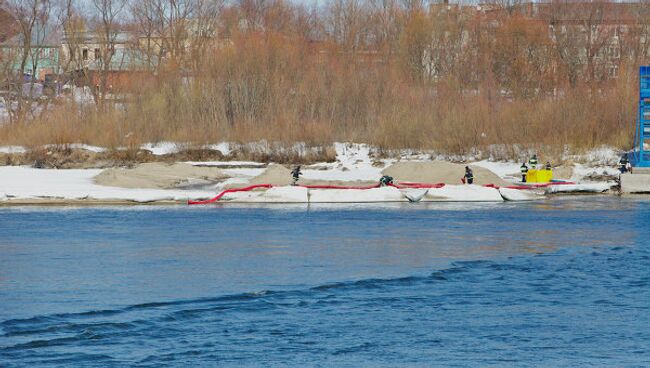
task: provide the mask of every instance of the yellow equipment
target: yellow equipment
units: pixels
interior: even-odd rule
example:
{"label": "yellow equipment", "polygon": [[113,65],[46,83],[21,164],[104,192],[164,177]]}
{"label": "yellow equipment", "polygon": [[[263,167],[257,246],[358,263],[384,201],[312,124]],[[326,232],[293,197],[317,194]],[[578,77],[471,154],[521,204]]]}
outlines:
{"label": "yellow equipment", "polygon": [[541,170],[532,169],[527,172],[526,182],[529,183],[547,183],[551,181],[552,179],[552,170]]}

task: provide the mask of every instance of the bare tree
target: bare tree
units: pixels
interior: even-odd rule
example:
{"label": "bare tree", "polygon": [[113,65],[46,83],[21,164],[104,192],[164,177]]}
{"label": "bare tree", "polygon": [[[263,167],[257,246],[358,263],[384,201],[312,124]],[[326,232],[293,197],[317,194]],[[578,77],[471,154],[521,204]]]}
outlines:
{"label": "bare tree", "polygon": [[627,30],[620,32],[619,37],[621,40],[621,51],[622,57],[626,57],[628,61],[635,65],[641,65],[647,63],[650,53],[650,8],[641,3],[630,5],[630,11],[632,18],[630,24],[623,26]]}
{"label": "bare tree", "polygon": [[367,41],[367,32],[368,10],[365,2],[361,0],[331,0],[327,9],[327,26],[328,32],[333,40],[341,45],[344,50],[354,53],[365,46]]}
{"label": "bare tree", "polygon": [[462,61],[468,48],[466,47],[467,17],[458,7],[442,7],[438,6],[432,10],[430,15],[432,26],[432,34],[428,54],[429,70],[436,76],[447,76],[452,74]]}
{"label": "bare tree", "polygon": [[223,0],[188,0],[184,1],[172,0],[135,0],[131,8],[136,19],[138,43],[145,56],[148,65],[158,71],[164,60],[170,69],[185,70],[198,67],[211,43],[217,40],[217,24],[219,15],[223,5]]}
{"label": "bare tree", "polygon": [[158,73],[165,52],[164,37],[165,21],[161,10],[162,6],[159,0],[137,0],[132,2],[131,10],[134,17],[137,41],[135,42],[135,46],[142,58],[148,70]]}
{"label": "bare tree", "polygon": [[580,3],[556,1],[550,4],[546,15],[557,56],[565,72],[570,85],[575,86],[581,77],[584,81],[591,82],[598,81],[606,76],[605,69],[607,58],[607,47],[612,38],[615,29],[605,17],[612,16],[611,11],[612,4],[607,1],[588,2]]}
{"label": "bare tree", "polygon": [[392,54],[397,51],[399,36],[403,28],[403,8],[398,0],[370,0],[371,14],[371,30],[372,38],[377,48],[382,48],[387,50],[388,54]]}
{"label": "bare tree", "polygon": [[[14,68],[11,89],[14,105],[9,110],[11,122],[21,122],[29,112],[33,112],[34,85],[41,55],[41,51],[49,24],[52,7],[50,0],[9,0],[4,3],[6,9],[13,15],[18,26],[18,34],[12,46],[15,50],[11,53],[17,58],[17,68]],[[24,77],[28,73],[31,77],[28,84],[24,84]]]}
{"label": "bare tree", "polygon": [[99,110],[102,111],[106,108],[106,98],[109,91],[109,76],[114,67],[113,62],[116,55],[116,45],[120,36],[120,19],[125,9],[128,0],[92,0],[92,4],[96,13],[93,36],[96,37],[100,44],[99,53],[99,59],[95,58],[98,74],[92,89],[96,104]]}
{"label": "bare tree", "polygon": [[499,8],[504,10],[508,15],[513,15],[516,11],[521,9],[521,6],[526,2],[523,0],[494,0],[494,4],[498,6]]}
{"label": "bare tree", "polygon": [[62,81],[71,87],[71,94],[76,94],[76,85],[91,85],[89,76],[86,72],[87,62],[82,59],[81,48],[87,41],[88,34],[87,26],[88,20],[81,16],[82,12],[78,10],[76,0],[63,0],[61,6],[58,17],[58,24],[63,31],[62,46],[60,52],[59,62],[63,73],[62,77]]}

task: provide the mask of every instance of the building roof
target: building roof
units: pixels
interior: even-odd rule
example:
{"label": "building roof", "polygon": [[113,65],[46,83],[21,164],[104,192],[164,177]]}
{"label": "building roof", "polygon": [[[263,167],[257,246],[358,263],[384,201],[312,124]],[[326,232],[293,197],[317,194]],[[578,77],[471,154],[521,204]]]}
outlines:
{"label": "building roof", "polygon": [[[100,44],[104,43],[104,38],[98,35],[96,31],[77,31],[69,33],[65,33],[62,38],[62,43],[90,44]],[[112,42],[118,44],[123,44],[131,42],[135,36],[131,32],[121,31],[116,31],[113,36]]]}
{"label": "building roof", "polygon": [[[49,24],[44,26],[35,26],[31,35],[31,43],[32,47],[60,47],[61,43],[61,32],[58,27]],[[23,35],[17,32],[1,43],[5,46],[21,46],[24,44],[23,39]]]}

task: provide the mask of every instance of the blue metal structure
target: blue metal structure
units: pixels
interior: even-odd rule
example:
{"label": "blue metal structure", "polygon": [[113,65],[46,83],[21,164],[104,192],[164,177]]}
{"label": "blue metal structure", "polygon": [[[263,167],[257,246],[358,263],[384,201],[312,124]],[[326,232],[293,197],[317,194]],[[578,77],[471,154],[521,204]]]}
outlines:
{"label": "blue metal structure", "polygon": [[634,143],[635,145],[633,156],[631,162],[634,167],[650,167],[650,150],[644,149],[644,143],[650,144],[650,66],[641,66],[639,70],[639,102],[637,124]]}

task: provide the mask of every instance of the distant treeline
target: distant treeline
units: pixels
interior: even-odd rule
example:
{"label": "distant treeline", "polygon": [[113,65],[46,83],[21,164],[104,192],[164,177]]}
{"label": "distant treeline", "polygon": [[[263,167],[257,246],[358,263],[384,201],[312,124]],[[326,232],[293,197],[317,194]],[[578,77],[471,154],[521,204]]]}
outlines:
{"label": "distant treeline", "polygon": [[[105,35],[103,46],[110,50],[112,29],[128,30],[133,36],[130,46],[147,59],[147,73],[133,73],[128,89],[112,85],[111,79],[117,71],[107,67],[98,69],[93,83],[86,83],[95,103],[81,103],[79,98],[60,99],[0,129],[0,142],[26,144],[82,142],[111,146],[121,146],[161,140],[203,142],[260,140],[324,144],[337,140],[367,142],[386,148],[420,148],[460,154],[493,144],[586,148],[604,144],[625,148],[632,142],[637,100],[637,67],[648,62],[650,42],[650,8],[639,3],[555,1],[534,4],[505,1],[470,6],[402,0],[330,0],[316,8],[279,0],[244,0],[223,3],[210,0],[93,0],[95,14],[84,18],[72,3],[56,17],[69,36],[82,29]],[[13,0],[24,3],[43,0]],[[130,72],[121,69],[122,78]]]}

